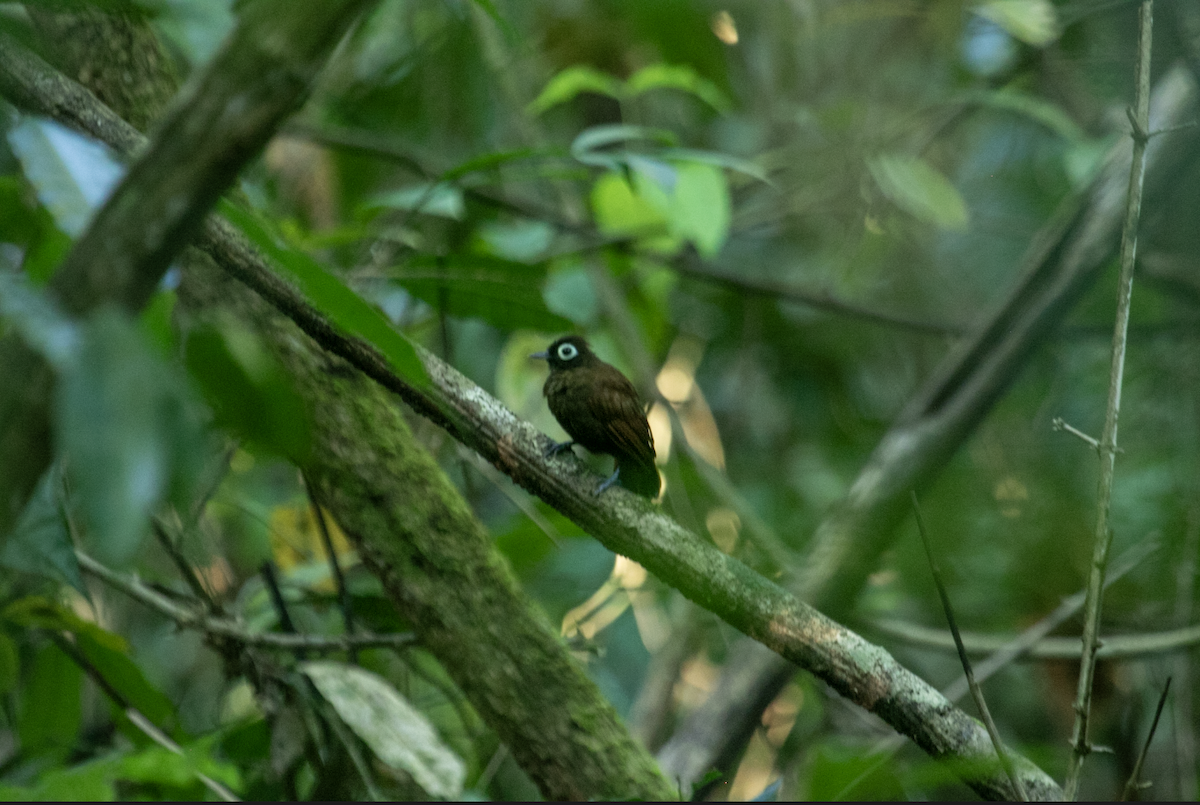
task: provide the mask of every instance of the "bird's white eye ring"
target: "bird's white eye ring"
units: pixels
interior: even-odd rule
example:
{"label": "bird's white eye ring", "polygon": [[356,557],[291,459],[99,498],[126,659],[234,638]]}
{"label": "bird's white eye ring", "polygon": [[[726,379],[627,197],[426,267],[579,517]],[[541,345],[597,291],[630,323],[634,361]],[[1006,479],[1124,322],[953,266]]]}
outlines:
{"label": "bird's white eye ring", "polygon": [[577,357],[578,353],[578,349],[572,344],[568,343],[564,343],[557,348],[557,356],[560,360],[569,361]]}

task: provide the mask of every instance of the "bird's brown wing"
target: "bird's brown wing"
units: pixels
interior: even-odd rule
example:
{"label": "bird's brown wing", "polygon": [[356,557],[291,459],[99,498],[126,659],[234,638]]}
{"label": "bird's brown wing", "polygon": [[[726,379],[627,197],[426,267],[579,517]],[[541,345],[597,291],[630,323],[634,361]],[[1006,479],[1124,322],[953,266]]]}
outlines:
{"label": "bird's brown wing", "polygon": [[615,369],[605,366],[605,370],[594,387],[594,392],[589,398],[589,405],[596,420],[603,424],[615,447],[623,454],[638,463],[653,465],[655,457],[652,435],[637,392],[631,382]]}

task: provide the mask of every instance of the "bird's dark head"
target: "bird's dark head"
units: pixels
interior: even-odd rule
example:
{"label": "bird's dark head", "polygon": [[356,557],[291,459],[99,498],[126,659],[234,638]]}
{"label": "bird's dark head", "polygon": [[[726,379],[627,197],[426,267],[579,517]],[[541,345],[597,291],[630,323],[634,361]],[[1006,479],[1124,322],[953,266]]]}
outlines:
{"label": "bird's dark head", "polygon": [[585,339],[574,334],[557,339],[545,351],[533,354],[529,357],[547,360],[552,371],[571,369],[595,363],[598,359],[591,350]]}

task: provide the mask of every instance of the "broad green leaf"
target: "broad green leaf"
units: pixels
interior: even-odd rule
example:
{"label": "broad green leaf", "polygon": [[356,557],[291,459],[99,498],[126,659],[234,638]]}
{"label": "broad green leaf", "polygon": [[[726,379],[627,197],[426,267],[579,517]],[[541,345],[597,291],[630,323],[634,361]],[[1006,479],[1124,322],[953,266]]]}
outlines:
{"label": "broad green leaf", "polygon": [[29,346],[60,371],[73,362],[80,347],[81,337],[79,329],[57,306],[45,293],[31,285],[23,274],[10,271],[0,271],[0,319],[9,323]]}
{"label": "broad green leaf", "polygon": [[82,672],[74,662],[55,645],[47,643],[37,654],[25,677],[20,699],[16,725],[22,751],[33,754],[53,750],[68,750],[73,747],[82,722],[81,690]]}
{"label": "broad green leaf", "polygon": [[394,270],[392,277],[404,288],[433,307],[453,316],[482,319],[502,329],[517,329],[522,328],[556,330],[569,328],[570,321],[551,311],[542,297],[541,289],[546,279],[546,267],[479,255],[457,253],[441,258],[418,258]]}
{"label": "broad green leaf", "polygon": [[673,232],[683,238],[691,241],[702,256],[710,258],[717,254],[728,237],[731,219],[731,202],[727,183],[721,170],[709,165],[691,163],[679,166],[677,170],[678,178],[670,210],[670,219]]}
{"label": "broad green leaf", "polygon": [[188,333],[184,351],[187,369],[199,385],[215,414],[217,424],[227,428],[252,445],[287,458],[294,463],[303,463],[310,449],[310,416],[305,402],[295,389],[291,379],[253,333],[230,320],[198,328]]}
{"label": "broad green leaf", "polygon": [[53,215],[60,228],[71,237],[77,237],[83,232],[95,208],[102,203],[125,170],[111,155],[106,147],[55,122],[39,118],[26,117],[8,133],[9,145],[21,164],[23,173],[37,191],[39,199]]}
{"label": "broad green leaf", "polygon": [[998,90],[970,92],[965,95],[965,100],[994,108],[1013,112],[1024,116],[1042,125],[1072,143],[1081,142],[1085,136],[1082,130],[1060,107],[1041,98],[1010,87],[1006,87]]}
{"label": "broad green leaf", "polygon": [[342,719],[384,764],[406,772],[430,795],[446,799],[456,799],[461,795],[466,771],[464,762],[446,746],[426,717],[405,700],[385,679],[360,668],[332,661],[304,662],[300,667]]}
{"label": "broad green leaf", "polygon": [[598,150],[618,144],[641,141],[663,146],[675,146],[678,140],[673,133],[666,130],[623,124],[606,124],[585,129],[574,140],[570,148],[571,155],[581,163],[614,169],[625,162],[627,155],[620,151],[604,151]]}
{"label": "broad green leaf", "polygon": [[312,259],[298,252],[281,247],[260,223],[250,214],[223,200],[220,207],[222,213],[243,232],[278,265],[286,271],[312,303],[348,333],[362,338],[377,347],[398,374],[419,388],[429,383],[428,375],[414,347],[403,335],[396,331],[378,309],[364,300]]}
{"label": "broad green leaf", "polygon": [[9,786],[0,787],[0,799],[8,801],[39,801],[50,802],[83,801],[99,802],[117,800],[114,782],[117,777],[119,757],[115,755],[105,757],[70,766],[51,766],[39,777],[35,785],[27,787]]}
{"label": "broad green leaf", "polygon": [[56,463],[44,472],[33,494],[27,503],[12,534],[8,538],[0,554],[0,563],[17,570],[42,575],[69,585],[86,597],[88,596],[74,552],[74,547],[63,508],[61,468]]}
{"label": "broad green leaf", "polygon": [[16,244],[24,251],[20,268],[33,284],[43,286],[69,251],[71,240],[59,229],[49,211],[37,202],[33,193],[29,193],[27,184],[17,175],[0,176],[0,242]]}
{"label": "broad green leaf", "polygon": [[111,638],[116,636],[95,624],[84,622],[82,627],[77,626],[73,631],[76,636],[76,645],[103,678],[131,705],[148,718],[151,722],[164,729],[174,714],[174,706],[165,694],[148,681],[140,667],[129,654],[127,645],[119,649],[113,647]]}
{"label": "broad green leaf", "polygon": [[441,180],[445,182],[457,180],[474,173],[491,170],[505,164],[541,156],[553,156],[560,157],[565,155],[560,148],[523,148],[510,151],[504,151],[485,154],[471,159],[447,171],[441,175]]}
{"label": "broad green leaf", "polygon": [[189,506],[202,471],[208,442],[199,407],[191,396],[185,378],[158,357],[146,343],[139,328],[122,313],[107,306],[96,312],[81,330],[81,344],[74,359],[60,373],[55,403],[55,427],[60,446],[68,457],[67,468],[85,520],[91,545],[103,562],[120,566],[132,559],[139,549],[150,511],[169,496],[178,505]]}
{"label": "broad green leaf", "polygon": [[210,733],[191,743],[180,746],[182,755],[155,744],[148,745],[140,751],[123,757],[117,766],[118,778],[132,782],[194,790],[198,793],[204,790],[197,775],[202,773],[236,791],[243,786],[242,776],[237,766],[227,761],[221,761],[213,758],[213,748],[222,737],[221,733]]}
{"label": "broad green leaf", "polygon": [[550,273],[543,290],[543,296],[548,308],[580,326],[591,324],[598,320],[600,308],[594,289],[585,269],[581,266],[574,263],[557,268]]}
{"label": "broad green leaf", "polygon": [[462,192],[459,188],[446,182],[431,183],[427,182],[373,195],[365,204],[369,207],[380,207],[437,216],[460,221],[466,215]]}
{"label": "broad green leaf", "polygon": [[919,219],[949,230],[965,230],[969,216],[965,202],[953,184],[938,170],[920,158],[902,154],[882,154],[868,161],[870,173],[885,196],[898,206]]}
{"label": "broad green leaf", "polygon": [[587,66],[577,65],[565,69],[552,77],[537,98],[527,106],[527,112],[536,115],[540,114],[554,106],[571,100],[584,91],[621,99],[624,88],[618,79]]}
{"label": "broad green leaf", "polygon": [[706,164],[721,168],[725,168],[737,172],[766,183],[771,183],[766,170],[754,162],[749,160],[718,152],[683,148],[666,148],[657,153],[660,158],[672,162],[690,162]]}
{"label": "broad green leaf", "polygon": [[614,237],[651,237],[666,234],[668,221],[665,211],[637,193],[624,176],[616,172],[608,172],[599,177],[594,184],[591,196],[591,203],[597,227],[603,234]]}
{"label": "broad green leaf", "polygon": [[0,614],[3,621],[28,628],[39,628],[57,632],[69,632],[75,635],[75,645],[110,685],[118,691],[127,701],[160,727],[172,717],[174,708],[169,699],[148,681],[140,668],[130,656],[130,647],[125,638],[79,616],[74,612],[44,597],[32,596],[10,603]]}
{"label": "broad green leaf", "polygon": [[650,65],[639,70],[630,77],[626,83],[626,89],[629,95],[634,96],[656,89],[671,89],[683,91],[697,97],[718,112],[727,112],[733,106],[727,96],[712,82],[698,75],[691,67],[680,65],[671,65],[659,63]]}
{"label": "broad green leaf", "polygon": [[20,663],[16,643],[6,634],[0,632],[0,695],[6,695],[14,690],[19,680]]}
{"label": "broad green leaf", "polygon": [[28,628],[37,628],[61,632],[65,631],[80,634],[87,633],[92,641],[114,651],[126,652],[130,649],[127,641],[121,636],[106,630],[89,621],[84,620],[71,610],[56,603],[42,596],[28,596],[9,603],[0,613],[0,619],[16,625]]}
{"label": "broad green leaf", "polygon": [[976,13],[993,22],[1015,38],[1035,47],[1041,47],[1047,45],[1058,37],[1060,31],[1054,6],[1049,0],[987,0],[974,8]]}

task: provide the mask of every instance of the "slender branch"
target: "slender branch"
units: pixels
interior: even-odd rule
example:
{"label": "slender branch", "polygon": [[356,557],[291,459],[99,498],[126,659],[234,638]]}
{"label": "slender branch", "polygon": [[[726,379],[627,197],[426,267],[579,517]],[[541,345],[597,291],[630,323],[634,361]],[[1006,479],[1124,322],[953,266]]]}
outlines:
{"label": "slender branch", "polygon": [[[186,758],[184,750],[135,707],[106,679],[100,671],[75,645],[60,634],[49,631],[51,639],[121,710],[131,723],[160,746],[175,754]],[[221,799],[228,802],[238,802],[243,801],[227,787],[198,769],[192,768],[192,773],[213,793]]]}
{"label": "slender branch", "polygon": [[1108,399],[1104,426],[1100,440],[1100,471],[1093,555],[1089,575],[1080,674],[1074,707],[1076,718],[1072,738],[1072,749],[1065,787],[1066,798],[1072,802],[1077,796],[1084,758],[1090,751],[1088,733],[1096,653],[1098,646],[1104,582],[1112,536],[1109,520],[1117,450],[1118,426],[1140,212],[1145,171],[1145,157],[1149,127],[1150,83],[1153,0],[1143,0],[1140,8],[1138,60],[1135,81],[1135,110],[1129,115],[1134,128],[1133,143],[1125,217],[1122,232],[1117,310],[1114,329]]}
{"label": "slender branch", "polygon": [[760,279],[753,279],[708,270],[696,258],[674,260],[673,266],[678,273],[708,282],[726,286],[755,295],[764,295],[853,318],[877,325],[909,330],[919,334],[949,336],[964,336],[972,329],[963,325],[938,323],[899,314],[891,313],[837,298],[828,292],[814,291],[800,288],[792,284]]}
{"label": "slender branch", "polygon": [[989,737],[1004,770],[1022,802],[1029,802],[1029,797],[1020,779],[1015,773],[1011,759],[1001,740],[998,730],[992,718],[980,685],[976,682],[973,670],[958,629],[949,597],[944,584],[939,566],[935,559],[915,490],[911,495],[917,526],[945,615],[962,665],[969,690],[988,732]]}
{"label": "slender branch", "polygon": [[1170,690],[1172,680],[1169,676],[1158,701],[1155,714],[1145,742],[1137,758],[1133,769],[1125,786],[1122,799],[1127,801],[1133,798],[1139,790],[1150,785],[1149,783],[1143,784],[1139,782],[1143,765],[1159,723],[1160,718]]}
{"label": "slender branch", "polygon": [[[1043,641],[1049,633],[1076,615],[1083,606],[1086,596],[1086,588],[1067,598],[1054,610],[1014,638],[1009,639],[999,646],[994,646],[988,657],[975,666],[975,677],[981,684],[1003,668],[1020,659]],[[1126,550],[1112,564],[1112,572],[1108,574],[1105,583],[1106,587],[1118,581],[1158,547],[1151,540],[1144,540]],[[890,736],[876,744],[869,754],[880,755],[880,764],[904,745],[903,739],[896,736]],[[968,691],[967,679],[964,675],[940,690],[950,702],[958,702]],[[947,648],[954,648],[953,638],[945,634]],[[932,629],[923,631],[941,638],[944,633]],[[906,631],[898,635],[904,640],[907,635],[908,624],[904,624]],[[1069,657],[1079,656],[1077,648]]]}
{"label": "slender branch", "polygon": [[[352,603],[342,570],[331,537],[324,513],[318,505],[313,495],[312,487],[307,475],[301,473],[303,482],[313,515],[317,522],[320,534],[334,580],[342,615],[344,629],[347,635],[353,635],[355,631]],[[349,661],[353,664],[357,664],[357,651],[352,649],[348,653]]]}
{"label": "slender branch", "polygon": [[404,649],[415,643],[415,636],[408,633],[378,635],[370,634],[335,636],[323,636],[304,634],[257,633],[248,631],[243,625],[226,619],[211,617],[201,609],[183,607],[137,580],[117,573],[81,551],[76,550],[76,557],[82,570],[172,620],[180,627],[204,632],[208,635],[230,639],[246,646],[292,651],[305,650],[316,652],[347,651],[352,649],[379,648]]}
{"label": "slender branch", "polygon": [[[1183,651],[1200,645],[1200,624],[1179,629],[1143,634],[1107,636],[1097,653],[1097,660],[1122,660],[1139,659]],[[911,645],[947,651],[954,650],[953,637],[946,631],[894,619],[871,620],[871,625],[882,633]],[[1043,637],[1022,655],[1027,660],[1065,660],[1079,658],[1082,644],[1079,637]],[[1011,636],[968,633],[961,635],[968,655],[989,654],[1005,646],[1013,640]]]}
{"label": "slender branch", "polygon": [[192,591],[193,595],[200,600],[209,612],[218,612],[216,603],[185,558],[160,517],[154,515],[151,519],[151,529],[160,545],[175,565],[181,577]]}

